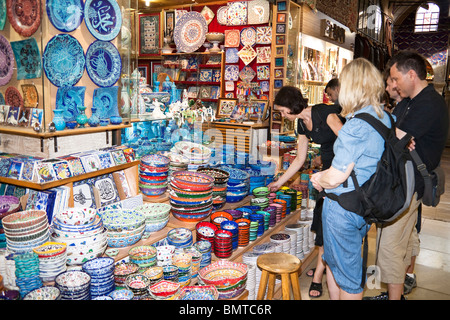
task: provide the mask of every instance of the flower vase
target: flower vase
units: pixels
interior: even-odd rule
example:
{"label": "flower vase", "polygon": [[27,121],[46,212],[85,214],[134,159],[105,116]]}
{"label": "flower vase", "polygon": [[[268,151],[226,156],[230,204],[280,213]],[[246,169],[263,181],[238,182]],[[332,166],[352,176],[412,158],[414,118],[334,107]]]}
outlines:
{"label": "flower vase", "polygon": [[77,123],[78,123],[80,128],[85,128],[85,126],[88,121],[88,119],[85,113],[86,106],[80,105],[78,107],[79,113],[76,118]]}
{"label": "flower vase", "polygon": [[64,119],[63,114],[64,110],[62,109],[55,109],[54,111],[53,109],[54,117],[52,121],[53,122],[56,129],[58,131],[64,130],[66,126],[66,123]]}
{"label": "flower vase", "polygon": [[100,120],[97,114],[97,108],[95,107],[91,107],[91,110],[92,114],[88,121],[88,123],[90,127],[96,127],[100,124]]}

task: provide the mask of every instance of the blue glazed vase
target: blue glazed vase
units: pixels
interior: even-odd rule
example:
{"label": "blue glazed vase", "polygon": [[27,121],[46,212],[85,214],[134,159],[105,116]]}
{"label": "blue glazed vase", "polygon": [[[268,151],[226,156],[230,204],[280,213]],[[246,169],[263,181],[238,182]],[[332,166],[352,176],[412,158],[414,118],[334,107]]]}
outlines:
{"label": "blue glazed vase", "polygon": [[100,124],[100,120],[97,114],[97,108],[95,107],[91,107],[91,110],[92,114],[88,121],[88,123],[90,127],[96,127]]}
{"label": "blue glazed vase", "polygon": [[54,115],[53,122],[57,131],[60,131],[65,129],[66,125],[63,115],[64,110],[60,109],[55,109],[54,111],[53,109]]}
{"label": "blue glazed vase", "polygon": [[78,123],[80,128],[85,128],[85,126],[88,121],[88,119],[85,113],[86,106],[80,105],[78,107],[79,113],[76,118],[77,123]]}

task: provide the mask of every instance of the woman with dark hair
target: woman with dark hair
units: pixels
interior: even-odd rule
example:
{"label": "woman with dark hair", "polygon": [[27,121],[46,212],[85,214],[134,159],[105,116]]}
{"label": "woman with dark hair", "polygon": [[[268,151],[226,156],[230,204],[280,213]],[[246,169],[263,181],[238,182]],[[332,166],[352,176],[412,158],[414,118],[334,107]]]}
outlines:
{"label": "woman with dark hair", "polygon": [[[343,120],[339,115],[341,108],[337,105],[332,105],[320,104],[312,106],[307,106],[307,100],[303,98],[301,91],[297,87],[286,86],[281,88],[274,100],[274,109],[280,112],[282,116],[288,120],[297,121],[298,142],[297,151],[297,156],[283,175],[276,181],[268,185],[270,191],[275,191],[279,189],[292,177],[300,170],[304,163],[308,152],[308,144],[310,140],[313,142],[321,145],[321,150],[322,170],[330,168],[333,157],[334,157],[333,146],[339,131],[343,124]],[[316,298],[322,296],[322,278],[325,268],[325,266],[321,258],[323,253],[323,245],[321,215],[323,198],[317,200],[311,229],[316,233],[315,243],[319,248],[318,262],[314,273],[309,292],[310,297]]]}

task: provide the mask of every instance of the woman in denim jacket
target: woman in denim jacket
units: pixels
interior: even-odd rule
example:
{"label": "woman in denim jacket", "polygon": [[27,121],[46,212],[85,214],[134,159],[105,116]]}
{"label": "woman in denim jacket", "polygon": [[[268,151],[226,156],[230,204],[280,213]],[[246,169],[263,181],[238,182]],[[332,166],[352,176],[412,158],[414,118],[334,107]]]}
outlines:
{"label": "woman in denim jacket", "polygon": [[[319,191],[325,190],[336,195],[354,190],[354,186],[350,174],[354,170],[360,186],[371,177],[384,150],[384,140],[372,126],[366,122],[353,116],[359,113],[367,113],[377,118],[390,128],[390,121],[388,116],[384,114],[383,107],[381,100],[385,90],[384,82],[381,74],[374,65],[364,58],[357,58],[343,68],[340,78],[341,85],[339,100],[342,110],[341,115],[346,117],[347,121],[341,129],[333,148],[335,156],[329,169],[315,174],[311,178],[314,187]],[[327,283],[331,299],[362,299],[363,291],[361,287],[362,268],[361,247],[362,241],[370,227],[363,218],[355,213],[343,209],[336,201],[326,198],[323,205],[322,219],[323,223],[324,253],[323,258],[327,265]],[[348,187],[343,187],[346,180]]]}

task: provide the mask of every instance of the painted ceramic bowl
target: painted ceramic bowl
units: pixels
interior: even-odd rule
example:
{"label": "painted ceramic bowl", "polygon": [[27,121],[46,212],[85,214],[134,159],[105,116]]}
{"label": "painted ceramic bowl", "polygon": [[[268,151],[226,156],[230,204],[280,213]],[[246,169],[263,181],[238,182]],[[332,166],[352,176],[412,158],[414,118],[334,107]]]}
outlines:
{"label": "painted ceramic bowl", "polygon": [[171,281],[163,280],[159,282],[150,286],[149,290],[152,295],[157,298],[161,298],[162,297],[166,298],[171,296],[177,293],[180,288],[180,284],[178,283],[173,282]]}
{"label": "painted ceramic bowl", "polygon": [[85,225],[90,223],[94,221],[97,213],[97,209],[86,207],[81,208],[70,208],[67,210],[60,212],[55,215],[55,219],[58,219],[61,223],[71,225]]}
{"label": "painted ceramic bowl", "polygon": [[170,159],[167,157],[162,155],[156,154],[148,154],[150,155],[145,155],[141,157],[141,163],[148,166],[161,167],[166,167],[170,164]]}
{"label": "painted ceramic bowl", "polygon": [[218,300],[219,294],[215,286],[211,285],[206,285],[204,286],[198,285],[196,286],[186,286],[181,289],[178,297],[177,300]]}
{"label": "painted ceramic bowl", "polygon": [[42,210],[27,210],[25,211],[21,211],[13,213],[3,218],[2,221],[3,226],[10,229],[19,229],[24,228],[38,224],[43,221],[47,219],[46,211]]}
{"label": "painted ceramic bowl", "polygon": [[220,260],[214,262],[207,266],[203,268],[199,271],[199,278],[204,284],[211,285],[218,287],[230,286],[236,284],[244,279],[246,279],[248,270],[247,265],[242,263],[233,262],[225,260]]}
{"label": "painted ceramic bowl", "polygon": [[43,258],[48,257],[56,256],[57,255],[65,252],[67,247],[66,243],[58,242],[47,242],[42,245],[33,249],[33,250],[38,256]]}
{"label": "painted ceramic bowl", "polygon": [[110,231],[115,231],[130,230],[135,229],[141,226],[145,223],[145,217],[142,213],[127,209],[111,209],[113,210],[108,210],[103,213],[102,217],[104,226]]}
{"label": "painted ceramic bowl", "polygon": [[50,286],[45,286],[38,288],[26,294],[23,300],[60,300],[60,296],[61,296],[60,290],[56,287]]}
{"label": "painted ceramic bowl", "polygon": [[132,300],[134,296],[134,294],[131,290],[125,289],[118,289],[120,290],[116,290],[110,293],[109,296],[114,300]]}

